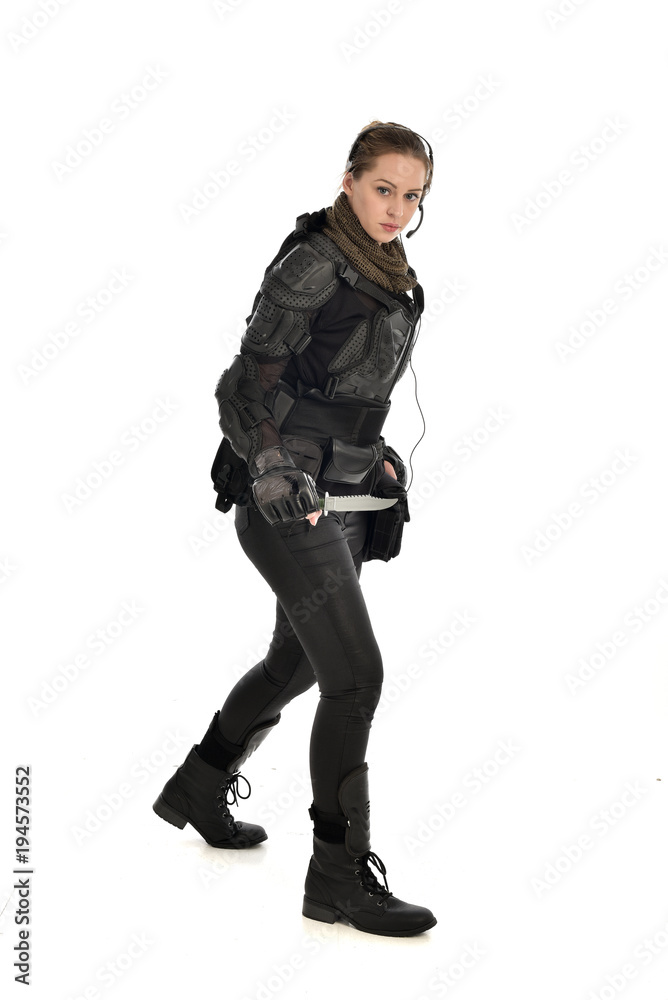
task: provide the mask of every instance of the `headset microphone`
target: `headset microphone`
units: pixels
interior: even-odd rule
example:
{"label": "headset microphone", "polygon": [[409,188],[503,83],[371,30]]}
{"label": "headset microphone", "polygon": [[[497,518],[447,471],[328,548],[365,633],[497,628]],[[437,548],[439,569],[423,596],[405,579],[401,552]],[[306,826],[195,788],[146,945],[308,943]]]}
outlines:
{"label": "headset microphone", "polygon": [[418,205],[418,207],[420,214],[420,219],[417,226],[409,232],[404,235],[408,239],[416,232],[417,232],[421,225],[423,220],[423,214],[422,199]]}

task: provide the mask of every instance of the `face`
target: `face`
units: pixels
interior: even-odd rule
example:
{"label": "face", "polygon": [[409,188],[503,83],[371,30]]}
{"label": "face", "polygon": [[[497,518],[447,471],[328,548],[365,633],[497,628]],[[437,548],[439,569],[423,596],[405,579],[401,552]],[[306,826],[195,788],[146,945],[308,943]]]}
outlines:
{"label": "face", "polygon": [[350,206],[366,232],[380,244],[389,243],[408,226],[417,209],[426,177],[426,168],[418,158],[399,153],[389,152],[378,157],[371,170],[364,172],[356,181],[349,170],[345,175],[342,186],[348,197]]}

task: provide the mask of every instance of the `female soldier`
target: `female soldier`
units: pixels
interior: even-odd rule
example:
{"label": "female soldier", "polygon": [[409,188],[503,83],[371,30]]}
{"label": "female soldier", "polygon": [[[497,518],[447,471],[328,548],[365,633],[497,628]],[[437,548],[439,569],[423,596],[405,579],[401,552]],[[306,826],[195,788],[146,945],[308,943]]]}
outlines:
{"label": "female soldier", "polygon": [[[430,910],[398,900],[388,889],[383,862],[370,849],[368,766],[364,760],[372,718],[381,694],[383,666],[359,583],[362,562],[372,558],[389,559],[399,551],[403,520],[408,519],[403,462],[381,435],[393,386],[407,367],[424,301],[414,270],[408,265],[400,236],[425,198],[432,182],[433,160],[417,133],[395,123],[373,122],[358,135],[350,150],[340,193],[329,208],[302,216],[267,269],[237,355],[221,377],[215,391],[224,436],[212,469],[218,509],[226,511],[236,503],[235,526],[242,548],[277,596],[276,624],[266,657],[237,681],[200,743],[194,746],[153,805],[157,815],[182,829],[188,821],[212,847],[247,848],[267,839],[263,827],[233,820],[228,807],[239,802],[240,767],[280,720],[283,707],[318,681],[320,695],[310,741],[314,846],[306,877],[303,915],[330,923],[343,918],[361,931],[402,937],[425,931],[437,922]],[[322,515],[323,496],[371,495],[396,500],[387,510],[345,509]],[[383,877],[383,886],[369,867],[371,862]]]}

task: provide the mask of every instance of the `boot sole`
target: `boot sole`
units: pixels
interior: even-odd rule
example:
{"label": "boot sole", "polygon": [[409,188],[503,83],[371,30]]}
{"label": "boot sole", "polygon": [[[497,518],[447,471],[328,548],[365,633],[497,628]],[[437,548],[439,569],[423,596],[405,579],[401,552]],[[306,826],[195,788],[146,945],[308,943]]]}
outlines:
{"label": "boot sole", "polygon": [[421,927],[404,930],[375,930],[359,925],[348,915],[343,913],[333,906],[312,900],[305,895],[303,902],[302,915],[308,918],[332,924],[338,920],[351,925],[356,929],[363,932],[384,936],[400,937],[417,935],[433,927],[437,922],[436,917]]}
{"label": "boot sole", "polygon": [[161,793],[153,805],[153,810],[159,817],[180,829],[184,828],[188,821],[186,817],[179,813],[167,804]]}
{"label": "boot sole", "polygon": [[228,842],[211,842],[195,824],[168,804],[161,793],[153,804],[153,810],[160,818],[182,830],[189,823],[205,841],[208,845],[216,848],[240,850],[255,846],[267,840],[267,835],[249,843],[247,838],[241,837],[236,841],[232,840]]}

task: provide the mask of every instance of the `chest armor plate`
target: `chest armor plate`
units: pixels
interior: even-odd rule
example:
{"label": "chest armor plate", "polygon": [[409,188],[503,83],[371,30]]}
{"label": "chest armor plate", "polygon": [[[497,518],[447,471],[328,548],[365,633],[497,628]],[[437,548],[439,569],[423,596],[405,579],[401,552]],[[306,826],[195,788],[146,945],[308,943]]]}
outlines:
{"label": "chest armor plate", "polygon": [[326,395],[349,395],[386,402],[396,381],[403,376],[411,354],[415,325],[407,310],[400,306],[391,311],[383,305],[371,320],[358,323],[348,339],[330,362],[328,368],[331,378]]}
{"label": "chest armor plate", "polygon": [[[327,381],[321,388],[326,397],[343,400],[351,397],[362,402],[366,400],[386,404],[397,381],[402,377],[409,362],[415,338],[416,327],[423,305],[421,287],[417,286],[418,298],[402,295],[395,295],[380,287],[356,271],[334,242],[322,233],[310,233],[309,240],[314,248],[332,261],[337,275],[365,305],[357,312],[357,322],[349,334],[326,363]],[[360,311],[365,318],[359,319]]]}

